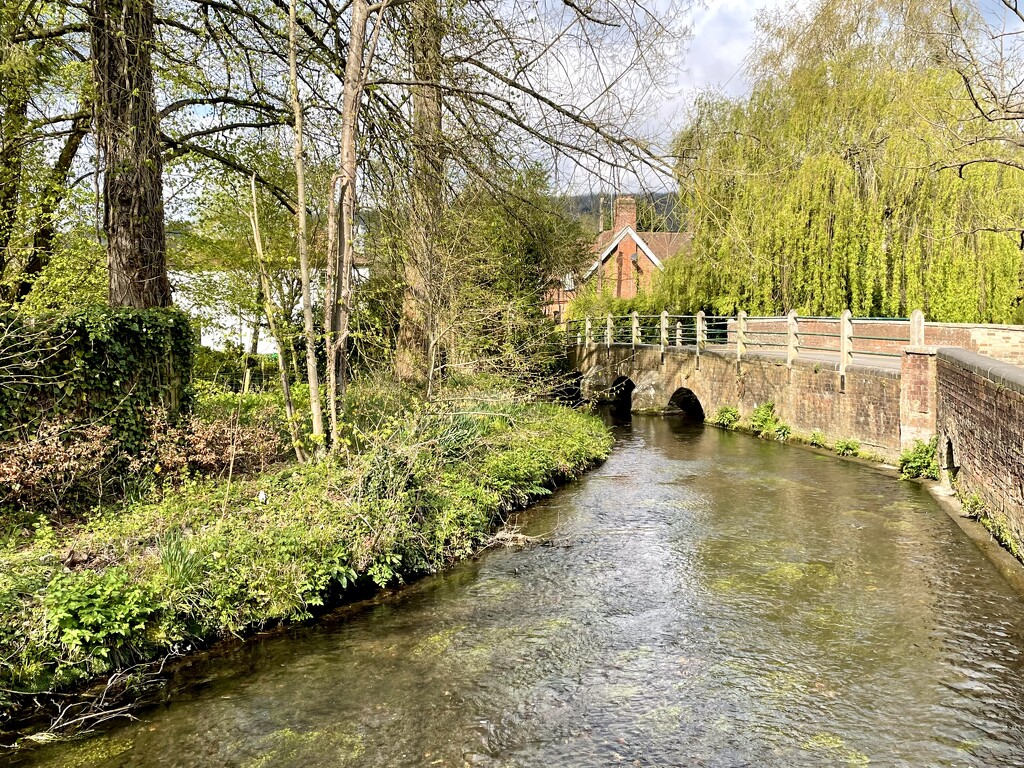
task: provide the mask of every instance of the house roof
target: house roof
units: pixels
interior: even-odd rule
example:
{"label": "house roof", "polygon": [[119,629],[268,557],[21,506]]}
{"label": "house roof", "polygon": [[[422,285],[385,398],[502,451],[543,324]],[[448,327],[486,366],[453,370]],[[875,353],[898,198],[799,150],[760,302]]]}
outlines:
{"label": "house roof", "polygon": [[618,245],[627,237],[631,237],[657,268],[663,270],[663,261],[675,256],[689,241],[689,234],[681,232],[638,232],[627,226],[617,232],[611,231],[602,232],[596,240],[592,249],[598,257],[584,275],[583,279],[589,278],[615,251]]}

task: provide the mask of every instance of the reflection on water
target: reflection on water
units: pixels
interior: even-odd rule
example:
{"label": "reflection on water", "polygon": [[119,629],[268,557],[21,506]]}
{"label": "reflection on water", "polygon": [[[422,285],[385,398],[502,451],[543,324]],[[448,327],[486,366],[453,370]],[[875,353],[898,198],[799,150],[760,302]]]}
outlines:
{"label": "reflection on water", "polygon": [[858,466],[790,447],[665,420],[637,418],[606,465],[521,516],[526,533],[549,536],[551,546],[496,552],[331,621],[244,646],[165,707],[143,713],[140,721],[75,744],[55,745],[18,759],[39,766],[630,766],[821,766],[825,765],[1024,766],[1024,602],[922,490]]}

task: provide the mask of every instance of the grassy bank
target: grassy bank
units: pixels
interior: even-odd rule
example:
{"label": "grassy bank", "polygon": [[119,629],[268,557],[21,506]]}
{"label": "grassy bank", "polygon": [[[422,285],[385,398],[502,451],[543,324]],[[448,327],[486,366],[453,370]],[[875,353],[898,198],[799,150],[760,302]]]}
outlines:
{"label": "grassy bank", "polygon": [[598,418],[553,404],[477,400],[444,407],[413,405],[359,427],[360,414],[352,413],[351,452],[310,465],[291,465],[232,481],[182,478],[160,490],[56,530],[43,520],[0,552],[0,714],[19,710],[38,693],[67,690],[104,674],[225,636],[280,622],[302,620],[326,602],[340,598],[359,581],[383,586],[439,569],[472,553],[507,512],[546,492],[552,482],[576,475],[608,454],[612,438]]}

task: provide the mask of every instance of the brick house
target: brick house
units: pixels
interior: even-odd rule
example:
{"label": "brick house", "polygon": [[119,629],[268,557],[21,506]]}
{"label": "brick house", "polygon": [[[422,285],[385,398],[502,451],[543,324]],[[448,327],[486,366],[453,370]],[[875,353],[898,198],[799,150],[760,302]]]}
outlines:
{"label": "brick house", "polygon": [[598,292],[607,290],[616,299],[630,299],[650,287],[655,272],[664,270],[664,262],[676,255],[689,242],[688,234],[679,232],[637,232],[637,201],[629,195],[616,198],[613,227],[599,234],[591,249],[595,259],[578,281],[571,274],[560,279],[546,292],[543,313],[557,322],[562,320],[568,303],[574,298],[578,286],[596,279]]}

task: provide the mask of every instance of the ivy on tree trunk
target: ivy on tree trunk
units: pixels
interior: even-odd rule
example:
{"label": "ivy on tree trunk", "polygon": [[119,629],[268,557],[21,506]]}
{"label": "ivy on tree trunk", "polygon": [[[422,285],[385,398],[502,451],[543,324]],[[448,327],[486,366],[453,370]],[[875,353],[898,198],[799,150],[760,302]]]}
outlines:
{"label": "ivy on tree trunk", "polygon": [[92,0],[90,26],[96,94],[95,100],[97,138],[103,162],[104,228],[109,266],[109,300],[112,305],[142,308],[170,306],[172,300],[166,265],[159,122],[155,106],[151,53],[154,43],[154,6],[152,0]]}

